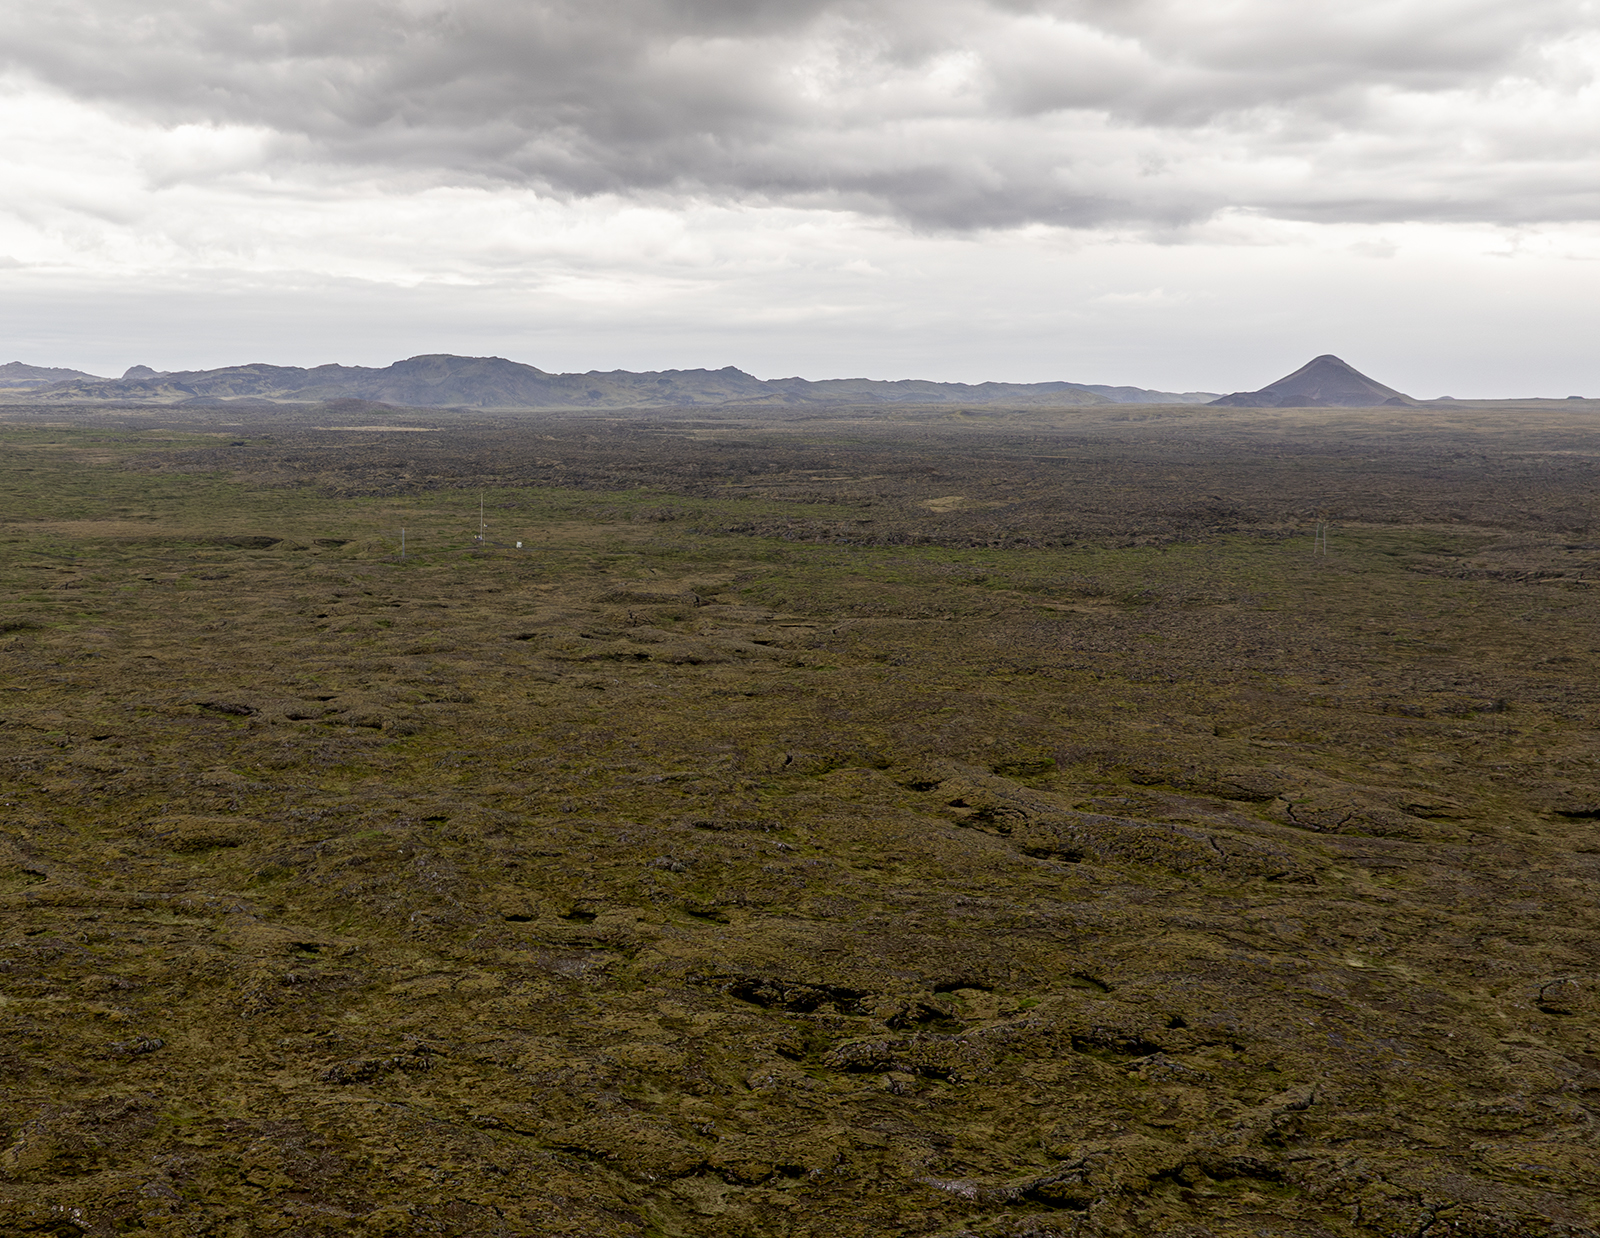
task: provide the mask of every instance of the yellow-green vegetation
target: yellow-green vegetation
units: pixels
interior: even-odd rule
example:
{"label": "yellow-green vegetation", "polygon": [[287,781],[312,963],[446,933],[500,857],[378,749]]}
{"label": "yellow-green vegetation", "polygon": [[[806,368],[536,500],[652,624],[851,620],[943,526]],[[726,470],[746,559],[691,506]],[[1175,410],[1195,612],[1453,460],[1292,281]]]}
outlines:
{"label": "yellow-green vegetation", "polygon": [[[1518,440],[1491,409],[1427,431],[1387,411],[1326,424],[1154,411],[1141,438],[1126,412],[969,426],[948,412],[888,422],[413,420],[432,434],[327,433],[296,422],[228,428],[215,410],[156,428],[57,409],[0,426],[0,1232],[63,1235],[1130,1236],[1580,1236],[1600,1225],[1597,690],[1592,436],[1583,424],[1532,423]],[[1292,482],[1305,475],[1368,487],[1361,512]],[[1314,519],[1332,513],[1329,555],[1312,554]]]}

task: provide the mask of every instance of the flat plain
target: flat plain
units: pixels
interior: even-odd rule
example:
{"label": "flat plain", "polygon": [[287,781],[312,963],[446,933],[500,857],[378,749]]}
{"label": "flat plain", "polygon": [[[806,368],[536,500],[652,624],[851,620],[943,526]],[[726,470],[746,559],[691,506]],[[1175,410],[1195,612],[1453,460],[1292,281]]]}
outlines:
{"label": "flat plain", "polygon": [[1128,1237],[1593,1235],[1600,1232],[1600,735],[1599,405],[1587,402],[1359,410],[1100,407],[484,415],[329,405],[0,410],[0,1231],[61,1235],[386,1235]]}

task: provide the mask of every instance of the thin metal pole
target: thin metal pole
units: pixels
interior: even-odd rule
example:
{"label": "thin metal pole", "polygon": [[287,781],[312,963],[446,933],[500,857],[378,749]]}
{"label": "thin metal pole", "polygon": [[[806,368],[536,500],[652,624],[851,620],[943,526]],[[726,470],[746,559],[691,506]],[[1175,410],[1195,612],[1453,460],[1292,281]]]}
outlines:
{"label": "thin metal pole", "polygon": [[406,554],[406,531],[403,526],[401,530],[402,540],[402,545],[400,555],[401,559],[404,559]]}

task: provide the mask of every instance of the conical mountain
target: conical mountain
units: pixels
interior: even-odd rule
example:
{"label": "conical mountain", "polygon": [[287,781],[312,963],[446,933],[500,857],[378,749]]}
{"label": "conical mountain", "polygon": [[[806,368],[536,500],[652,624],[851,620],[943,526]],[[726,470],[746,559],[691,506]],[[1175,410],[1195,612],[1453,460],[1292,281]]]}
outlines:
{"label": "conical mountain", "polygon": [[1273,408],[1316,407],[1370,407],[1386,405],[1407,405],[1415,402],[1411,398],[1364,375],[1333,354],[1323,354],[1297,370],[1257,391],[1234,393],[1212,401],[1212,405]]}

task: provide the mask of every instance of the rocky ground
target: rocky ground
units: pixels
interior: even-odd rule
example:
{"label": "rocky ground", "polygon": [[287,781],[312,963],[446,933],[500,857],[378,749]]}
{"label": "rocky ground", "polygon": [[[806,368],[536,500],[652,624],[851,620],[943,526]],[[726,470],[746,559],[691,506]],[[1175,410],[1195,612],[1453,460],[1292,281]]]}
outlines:
{"label": "rocky ground", "polygon": [[[1232,410],[839,420],[394,418],[420,432],[317,431],[318,412],[267,425],[53,409],[0,422],[7,509],[0,547],[0,1231],[62,1235],[1100,1236],[1572,1236],[1600,1234],[1600,974],[1594,486],[1600,450],[1584,409],[1310,414]],[[1328,554],[1312,553],[1317,520],[1331,520]]]}

